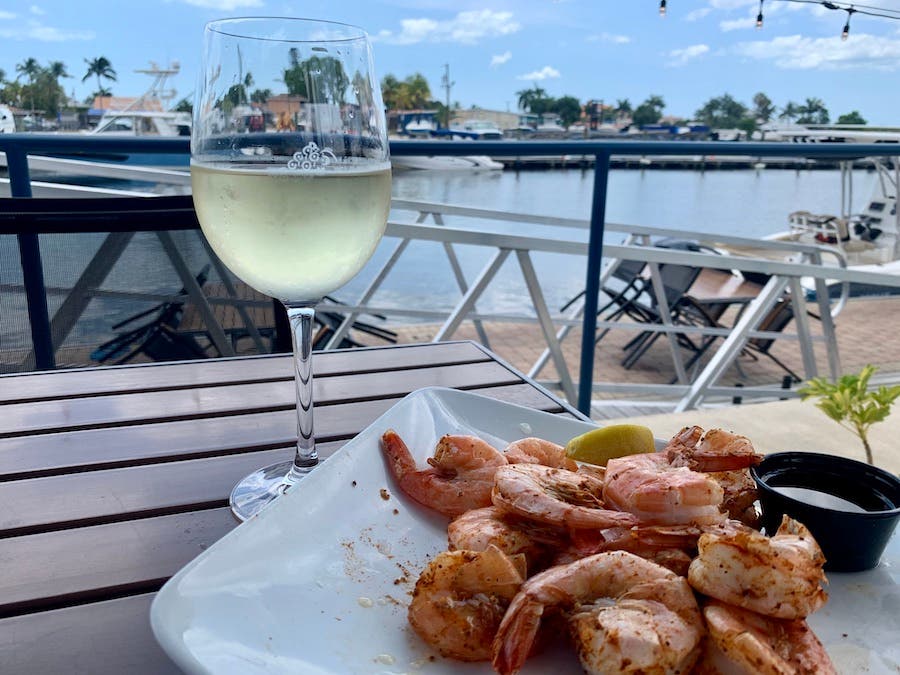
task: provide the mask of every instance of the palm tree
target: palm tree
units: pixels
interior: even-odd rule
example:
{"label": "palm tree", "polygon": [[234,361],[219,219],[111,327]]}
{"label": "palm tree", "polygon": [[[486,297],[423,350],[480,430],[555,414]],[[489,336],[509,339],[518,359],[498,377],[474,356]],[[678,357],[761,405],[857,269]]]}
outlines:
{"label": "palm tree", "polygon": [[65,92],[59,83],[59,78],[71,78],[64,63],[60,61],[52,61],[46,69],[46,73],[52,78],[56,85],[54,93],[56,108],[59,109],[59,95]]}
{"label": "palm tree", "polygon": [[518,96],[518,104],[520,109],[527,111],[532,112],[535,104],[542,100],[547,98],[547,92],[535,84],[533,88],[523,90],[516,92]]}
{"label": "palm tree", "polygon": [[818,98],[807,98],[805,102],[797,111],[802,115],[798,120],[799,123],[812,124],[827,124],[829,121],[829,114],[823,100]]}
{"label": "palm tree", "polygon": [[617,119],[630,117],[633,111],[630,101],[626,97],[626,99],[617,100],[614,112]]}
{"label": "palm tree", "polygon": [[101,78],[113,81],[117,81],[117,72],[113,69],[109,60],[102,56],[90,60],[84,59],[88,66],[87,72],[82,79],[82,83],[92,76],[96,76],[97,80],[97,85],[98,91],[109,91],[104,89],[101,82]]}
{"label": "palm tree", "polygon": [[16,65],[16,70],[18,74],[17,80],[23,75],[27,77],[29,82],[29,89],[31,104],[32,119],[34,115],[34,94],[33,87],[35,78],[41,73],[41,67],[35,58],[30,57],[21,63]]}
{"label": "palm tree", "polygon": [[788,102],[782,109],[779,118],[785,120],[792,122],[800,115],[800,106],[793,102]]}

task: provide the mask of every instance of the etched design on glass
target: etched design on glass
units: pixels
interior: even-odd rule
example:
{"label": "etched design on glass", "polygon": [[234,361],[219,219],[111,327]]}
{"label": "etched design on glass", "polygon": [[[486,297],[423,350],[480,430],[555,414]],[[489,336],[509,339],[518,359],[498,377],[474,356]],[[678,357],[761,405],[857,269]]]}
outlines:
{"label": "etched design on glass", "polygon": [[331,148],[321,148],[314,142],[310,141],[303,149],[293,154],[292,159],[287,162],[287,168],[294,170],[307,170],[324,168],[338,159]]}

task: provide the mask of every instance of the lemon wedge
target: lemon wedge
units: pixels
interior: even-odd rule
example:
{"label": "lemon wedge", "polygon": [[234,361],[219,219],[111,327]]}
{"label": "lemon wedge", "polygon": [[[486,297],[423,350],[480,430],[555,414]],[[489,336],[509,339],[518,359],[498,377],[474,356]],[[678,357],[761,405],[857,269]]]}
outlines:
{"label": "lemon wedge", "polygon": [[655,446],[653,432],[648,427],[634,424],[614,424],[591,430],[573,438],[566,445],[566,455],[573,460],[606,467],[607,460],[634,454],[655,452]]}

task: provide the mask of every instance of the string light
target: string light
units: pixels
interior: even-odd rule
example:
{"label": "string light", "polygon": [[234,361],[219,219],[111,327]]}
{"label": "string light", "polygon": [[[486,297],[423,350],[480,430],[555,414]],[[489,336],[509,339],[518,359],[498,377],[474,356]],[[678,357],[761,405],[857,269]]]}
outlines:
{"label": "string light", "polygon": [[845,11],[847,11],[847,20],[842,32],[841,37],[842,41],[846,41],[849,36],[850,25],[850,21],[852,14],[856,11],[851,4],[851,7]]}
{"label": "string light", "polygon": [[[845,2],[835,2],[831,0],[776,0],[780,2],[788,2],[817,5],[821,6],[828,10],[843,11],[847,12],[847,19],[841,34],[841,39],[846,41],[849,36],[851,15],[859,13],[863,15],[896,20],[900,21],[900,10],[856,3],[852,4]],[[763,10],[764,0],[760,0],[758,13],[755,24],[757,29],[761,29],[763,25]],[[660,16],[666,16],[667,0],[660,0],[659,9]]]}

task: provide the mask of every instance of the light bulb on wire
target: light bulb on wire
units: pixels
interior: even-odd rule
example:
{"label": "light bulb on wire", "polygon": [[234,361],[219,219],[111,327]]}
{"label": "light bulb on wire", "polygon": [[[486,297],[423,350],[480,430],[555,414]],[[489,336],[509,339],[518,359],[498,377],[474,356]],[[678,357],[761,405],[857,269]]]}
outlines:
{"label": "light bulb on wire", "polygon": [[851,4],[850,8],[846,9],[847,13],[847,20],[843,28],[841,36],[841,41],[845,41],[849,38],[850,25],[850,21],[852,14],[856,11]]}
{"label": "light bulb on wire", "polygon": [[661,17],[665,17],[666,13],[666,8],[667,0],[660,0],[659,11],[659,13]]}
{"label": "light bulb on wire", "polygon": [[759,11],[757,16],[755,25],[757,30],[762,29],[763,25],[763,4],[764,0],[760,0]]}

